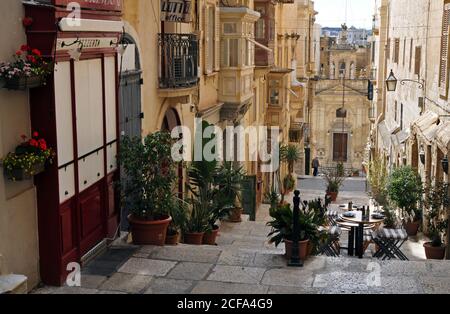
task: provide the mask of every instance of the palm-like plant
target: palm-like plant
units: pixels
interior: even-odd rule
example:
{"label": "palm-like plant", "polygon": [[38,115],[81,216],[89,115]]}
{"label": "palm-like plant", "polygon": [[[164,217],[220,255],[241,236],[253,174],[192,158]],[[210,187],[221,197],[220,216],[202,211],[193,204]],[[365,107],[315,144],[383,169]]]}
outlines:
{"label": "palm-like plant", "polygon": [[[270,237],[270,243],[273,243],[277,246],[286,240],[292,241],[294,233],[293,232],[293,212],[290,205],[286,204],[287,205],[281,205],[270,209],[270,216],[274,219],[266,224],[272,228],[272,229],[268,236]],[[299,241],[309,240],[314,247],[317,248],[321,240],[321,235],[317,228],[323,223],[319,208],[317,211],[313,208],[306,208],[300,211],[299,220]]]}
{"label": "palm-like plant", "polygon": [[280,149],[280,156],[282,161],[287,163],[288,165],[288,170],[291,175],[294,171],[294,169],[295,163],[299,161],[301,157],[301,155],[299,147],[295,145],[290,144],[288,145],[282,146]]}
{"label": "palm-like plant", "polygon": [[232,162],[224,162],[219,168],[216,174],[216,179],[215,183],[219,188],[219,195],[218,200],[220,207],[227,209],[232,208],[238,207],[238,201],[240,201],[241,184],[245,173],[243,167],[234,167]]}
{"label": "palm-like plant", "polygon": [[204,160],[200,161],[194,161],[188,169],[189,190],[192,194],[189,202],[192,204],[192,210],[190,218],[187,224],[187,232],[202,232],[207,231],[210,226],[211,228],[211,221],[214,220],[214,224],[216,220],[214,217],[220,205],[219,204],[221,198],[216,183],[217,174],[219,170],[217,160],[209,161]]}

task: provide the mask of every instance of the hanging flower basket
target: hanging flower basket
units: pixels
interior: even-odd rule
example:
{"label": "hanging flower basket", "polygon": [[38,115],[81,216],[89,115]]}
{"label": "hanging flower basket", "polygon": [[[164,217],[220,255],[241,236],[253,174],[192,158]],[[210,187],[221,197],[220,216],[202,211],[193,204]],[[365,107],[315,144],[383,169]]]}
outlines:
{"label": "hanging flower basket", "polygon": [[4,173],[7,179],[11,181],[20,181],[29,180],[33,178],[33,176],[37,175],[45,171],[45,163],[43,162],[32,165],[30,169],[17,168],[10,170],[4,168]]}
{"label": "hanging flower basket", "polygon": [[39,76],[32,76],[30,77],[18,77],[7,80],[4,87],[10,90],[25,90],[29,88],[34,88],[39,87],[45,85],[45,80],[43,77]]}
{"label": "hanging flower basket", "polygon": [[28,140],[24,134],[22,137],[24,142],[18,146],[14,152],[9,153],[3,161],[4,174],[6,178],[12,181],[21,181],[30,179],[34,176],[43,172],[47,163],[51,163],[53,159],[54,154],[52,149],[47,147],[45,139],[39,137],[39,133],[34,132],[32,138]]}
{"label": "hanging flower basket", "polygon": [[34,88],[39,87],[45,84],[47,76],[51,74],[53,70],[51,63],[44,58],[40,50],[32,48],[27,45],[22,45],[20,49],[14,55],[15,60],[12,62],[0,62],[0,81],[4,81],[0,87],[4,87],[11,90],[25,90],[29,88]]}

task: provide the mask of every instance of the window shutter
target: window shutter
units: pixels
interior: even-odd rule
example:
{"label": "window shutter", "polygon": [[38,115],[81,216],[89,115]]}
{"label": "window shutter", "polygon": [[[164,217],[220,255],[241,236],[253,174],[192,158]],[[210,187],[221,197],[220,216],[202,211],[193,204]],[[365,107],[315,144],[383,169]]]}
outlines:
{"label": "window shutter", "polygon": [[395,39],[394,56],[394,62],[398,64],[399,62],[399,57],[400,43],[400,39],[396,38],[398,39]]}
{"label": "window shutter", "polygon": [[221,56],[220,50],[221,46],[220,41],[221,28],[220,17],[220,10],[218,6],[217,6],[215,10],[215,22],[214,47],[214,70],[219,72],[220,68],[220,54]]}
{"label": "window shutter", "polygon": [[421,53],[421,47],[416,47],[415,54],[415,75],[419,75],[420,77],[421,67],[421,58],[422,60]]}
{"label": "window shutter", "polygon": [[449,41],[450,7],[450,3],[446,3],[444,8],[444,12],[442,30],[441,49],[440,70],[439,75],[439,79],[440,95],[445,98],[449,97],[448,96],[448,74],[449,66],[448,62],[449,46]]}
{"label": "window shutter", "polygon": [[204,72],[205,74],[209,74],[208,69],[210,69],[211,56],[210,53],[208,46],[209,40],[211,40],[208,25],[209,16],[208,15],[208,7],[205,5],[203,8],[203,21],[204,39],[203,43],[204,57]]}
{"label": "window shutter", "polygon": [[390,53],[391,47],[390,42],[391,42],[390,38],[387,39],[386,50],[386,59],[390,59]]}

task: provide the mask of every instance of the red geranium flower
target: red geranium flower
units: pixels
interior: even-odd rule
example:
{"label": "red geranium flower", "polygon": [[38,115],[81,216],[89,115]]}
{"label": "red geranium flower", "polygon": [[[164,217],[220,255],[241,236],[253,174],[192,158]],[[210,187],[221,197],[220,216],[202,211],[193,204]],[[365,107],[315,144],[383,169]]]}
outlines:
{"label": "red geranium flower", "polygon": [[33,49],[32,52],[33,54],[38,56],[41,57],[42,55],[41,51],[37,49]]}
{"label": "red geranium flower", "polygon": [[38,137],[39,135],[39,133],[35,131],[33,134],[33,137]]}
{"label": "red geranium flower", "polygon": [[30,146],[37,147],[39,147],[39,142],[37,140],[33,139],[32,138],[29,142]]}
{"label": "red geranium flower", "polygon": [[34,56],[28,55],[27,58],[28,61],[32,63],[36,63],[36,58]]}
{"label": "red geranium flower", "polygon": [[23,55],[22,54],[22,52],[23,51],[20,50],[16,51],[16,55],[19,56]]}
{"label": "red geranium flower", "polygon": [[27,51],[31,48],[27,45],[22,45],[21,47],[21,51]]}
{"label": "red geranium flower", "polygon": [[29,17],[24,17],[22,21],[24,26],[27,27],[31,26],[33,22],[33,19]]}
{"label": "red geranium flower", "polygon": [[24,135],[21,135],[22,140],[25,141],[26,141],[27,137],[27,136],[23,134]]}
{"label": "red geranium flower", "polygon": [[39,146],[41,150],[47,150],[47,144],[45,140],[44,139],[40,139],[42,140],[39,140]]}

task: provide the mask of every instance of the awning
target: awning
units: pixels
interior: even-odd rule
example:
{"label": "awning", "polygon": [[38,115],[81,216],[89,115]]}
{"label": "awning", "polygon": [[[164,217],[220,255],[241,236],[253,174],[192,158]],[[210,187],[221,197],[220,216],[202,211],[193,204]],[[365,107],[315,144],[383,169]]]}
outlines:
{"label": "awning", "polygon": [[258,42],[252,39],[248,38],[246,38],[248,41],[265,50],[269,52],[272,52],[272,49],[268,48],[270,47],[265,46]]}
{"label": "awning", "polygon": [[401,145],[405,143],[409,138],[410,134],[410,130],[408,129],[404,129],[406,130],[401,130],[395,134],[392,134],[391,137],[391,141],[393,145],[397,148]]}
{"label": "awning", "polygon": [[381,137],[385,148],[387,149],[390,147],[391,143],[391,135],[386,124],[386,121],[382,121],[382,122],[378,124],[378,132],[380,136]]}
{"label": "awning", "polygon": [[406,143],[408,140],[411,134],[410,129],[404,129],[406,130],[401,130],[400,132],[396,134],[398,140],[400,144]]}
{"label": "awning", "polygon": [[444,123],[441,123],[436,132],[435,136],[437,145],[445,152],[445,151],[449,152],[448,151],[450,144],[450,121],[448,121]]}
{"label": "awning", "polygon": [[438,127],[437,123],[439,119],[439,115],[431,111],[427,111],[421,116],[413,122],[411,128],[424,137],[429,142],[433,140],[435,136]]}

